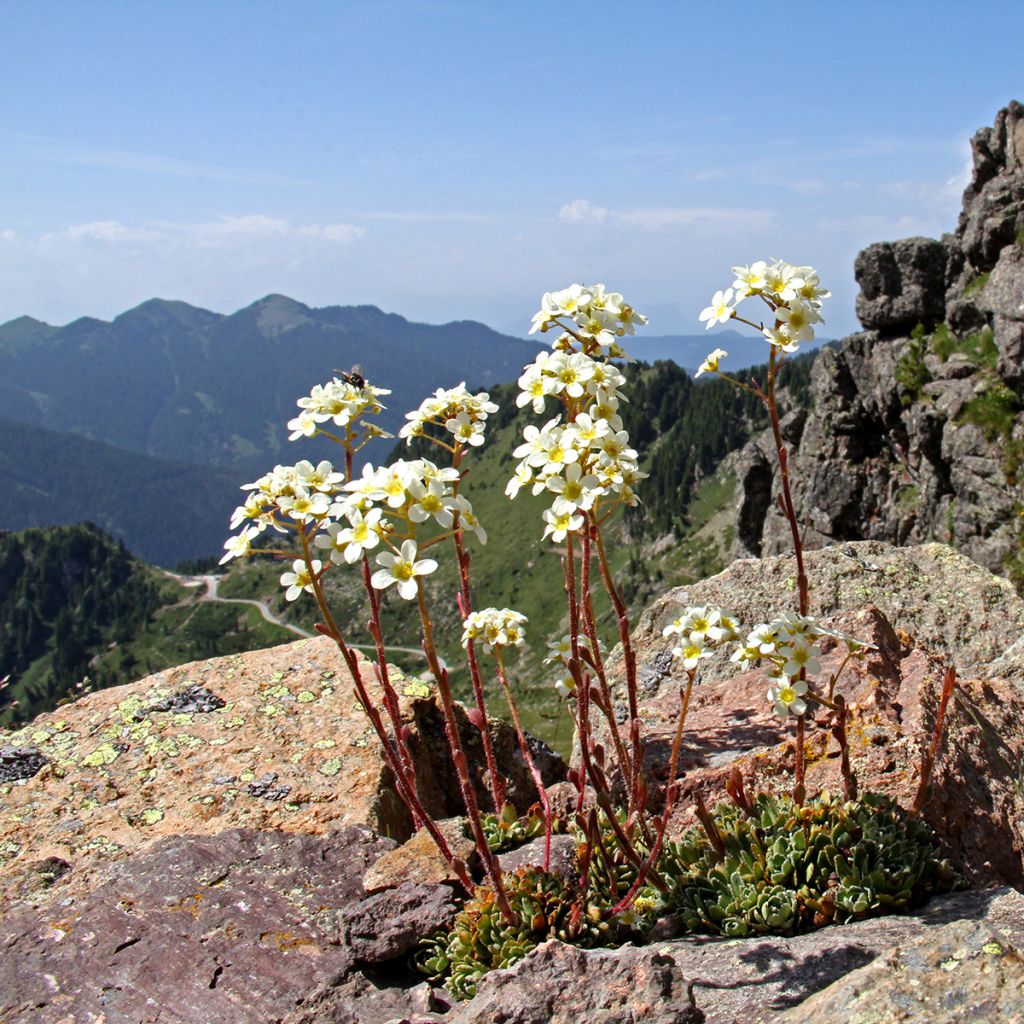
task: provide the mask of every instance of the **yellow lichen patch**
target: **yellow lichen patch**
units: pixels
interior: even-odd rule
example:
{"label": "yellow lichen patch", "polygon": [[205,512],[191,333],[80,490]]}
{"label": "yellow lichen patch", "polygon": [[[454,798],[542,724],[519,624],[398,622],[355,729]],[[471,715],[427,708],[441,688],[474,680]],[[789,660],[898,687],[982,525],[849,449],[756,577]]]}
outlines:
{"label": "yellow lichen patch", "polygon": [[310,938],[296,935],[286,931],[262,932],[259,937],[259,941],[274,946],[281,951],[307,946],[312,946],[316,944]]}
{"label": "yellow lichen patch", "polygon": [[245,720],[241,715],[236,715],[228,720],[224,725],[224,729],[235,729],[240,728],[245,725]]}
{"label": "yellow lichen patch", "polygon": [[164,819],[164,811],[159,808],[146,808],[141,813],[139,817],[140,823],[146,826],[152,826]]}
{"label": "yellow lichen patch", "polygon": [[312,745],[314,749],[329,749],[336,746],[336,741],[331,738],[323,738],[314,742]]}
{"label": "yellow lichen patch", "polygon": [[325,776],[332,777],[336,775],[340,772],[342,766],[342,762],[341,758],[332,758],[320,765],[318,771]]}
{"label": "yellow lichen patch", "polygon": [[51,737],[51,732],[44,730],[38,730],[33,732],[31,738],[33,743],[39,745],[48,742]]}
{"label": "yellow lichen patch", "polygon": [[88,767],[102,767],[111,764],[120,756],[120,752],[110,743],[106,743],[101,745],[83,759],[82,764]]}
{"label": "yellow lichen patch", "polygon": [[296,695],[296,701],[300,703],[308,703],[316,700],[316,695],[312,692],[308,690],[303,690]]}
{"label": "yellow lichen patch", "polygon": [[259,709],[264,716],[272,718],[283,716],[287,714],[286,710],[278,704],[264,704]]}

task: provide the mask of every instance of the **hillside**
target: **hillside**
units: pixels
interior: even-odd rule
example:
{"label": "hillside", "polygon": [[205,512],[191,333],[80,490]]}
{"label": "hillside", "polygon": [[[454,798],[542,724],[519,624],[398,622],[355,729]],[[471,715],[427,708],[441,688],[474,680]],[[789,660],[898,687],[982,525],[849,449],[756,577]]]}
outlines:
{"label": "hillside", "polygon": [[0,532],[0,681],[0,726],[23,722],[85,691],[128,682],[150,672],[198,658],[241,651],[277,643],[295,636],[262,620],[255,609],[235,605],[203,603],[196,591],[145,564],[95,526],[88,524],[14,533]]}
{"label": "hillside", "polygon": [[86,317],[58,328],[23,317],[0,326],[0,406],[8,417],[48,429],[75,434],[137,452],[205,465],[236,466],[247,471],[282,458],[287,444],[286,422],[296,414],[295,400],[336,369],[359,363],[370,378],[392,380],[394,391],[382,425],[388,430],[402,424],[404,412],[419,402],[424,386],[452,386],[461,380],[484,385],[513,379],[538,347],[469,321],[437,326],[414,323],[371,306],[312,308],[280,295],[272,295],[230,315],[221,315],[182,303],[153,299],[107,322]]}
{"label": "hillside", "polygon": [[240,479],[237,471],[206,467],[129,451],[68,433],[60,433],[0,416],[0,469],[5,485],[0,490],[0,525],[10,530],[66,525],[85,521],[95,523],[146,562],[172,567],[183,560],[208,556],[220,550],[223,541],[225,520],[238,501]]}

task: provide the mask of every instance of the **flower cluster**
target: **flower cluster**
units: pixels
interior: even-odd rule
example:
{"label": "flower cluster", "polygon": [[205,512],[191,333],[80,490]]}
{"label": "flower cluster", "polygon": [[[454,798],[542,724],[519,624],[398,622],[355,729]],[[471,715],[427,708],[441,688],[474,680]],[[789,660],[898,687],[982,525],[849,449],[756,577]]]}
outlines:
{"label": "flower cluster", "polygon": [[242,486],[250,492],[243,503],[235,509],[231,521],[231,529],[243,528],[241,533],[227,541],[224,546],[226,550],[220,564],[250,552],[252,541],[270,527],[280,532],[300,528],[313,521],[323,521],[339,510],[335,500],[344,477],[327,459],[315,465],[305,459],[292,466],[280,465],[255,481]]}
{"label": "flower cluster", "polygon": [[617,292],[606,292],[603,283],[590,286],[574,284],[559,291],[545,293],[542,297],[541,308],[532,318],[530,333],[561,329],[564,333],[555,341],[553,348],[569,348],[573,340],[580,342],[582,350],[588,354],[603,353],[612,358],[622,358],[625,354],[616,340],[626,335],[634,335],[636,327],[647,324],[647,318],[636,312]]}
{"label": "flower cluster", "polygon": [[[700,313],[699,318],[709,328],[734,318],[744,319],[736,312],[739,302],[750,296],[760,297],[773,313],[774,321],[771,325],[755,324],[770,344],[781,352],[792,353],[797,351],[800,343],[814,339],[814,325],[823,321],[820,310],[823,299],[829,297],[830,292],[821,287],[818,273],[810,266],[796,266],[780,260],[771,262],[757,261],[747,266],[736,266],[731,269],[735,278],[731,287],[715,293],[709,306]],[[707,357],[696,375],[717,371],[719,360],[728,354],[719,348]]]}
{"label": "flower cluster", "polygon": [[845,643],[851,657],[861,657],[871,646],[843,632],[825,627],[811,617],[787,612],[771,622],[758,624],[748,635],[732,656],[732,660],[742,665],[767,662],[769,676],[773,683],[768,692],[769,700],[780,717],[804,714],[808,707],[802,698],[809,691],[804,677],[814,676],[821,671],[821,650],[815,641],[828,636]]}
{"label": "flower cluster", "polygon": [[416,410],[406,414],[407,423],[400,429],[399,436],[411,444],[413,439],[424,434],[428,425],[438,426],[452,434],[456,443],[475,447],[483,444],[485,424],[488,415],[497,411],[498,406],[489,400],[489,396],[485,391],[472,395],[463,383],[452,389],[437,389],[435,393],[424,400]]}
{"label": "flower cluster", "polygon": [[[804,696],[808,694],[807,677],[813,677],[821,671],[821,650],[815,641],[827,636],[845,643],[850,657],[859,657],[872,646],[840,631],[823,626],[811,617],[787,612],[771,622],[760,624],[750,631],[731,656],[732,661],[748,667],[765,661],[771,683],[767,696],[778,716],[801,715],[808,709]],[[709,606],[693,606],[663,628],[663,637],[680,637],[672,652],[673,656],[681,660],[685,671],[694,672],[701,661],[712,656],[722,644],[740,640],[739,627],[734,618],[720,608]]]}
{"label": "flower cluster", "polygon": [[465,618],[463,625],[462,644],[466,644],[471,640],[480,640],[485,652],[489,653],[507,647],[523,645],[525,637],[524,625],[528,621],[526,616],[512,609],[506,608],[499,609],[491,607],[472,612]]}
{"label": "flower cluster", "polygon": [[680,637],[677,645],[671,649],[673,656],[682,660],[683,666],[689,672],[695,671],[700,661],[711,657],[719,645],[737,639],[738,635],[735,619],[721,608],[706,605],[689,607],[678,617],[663,629],[663,637]]}
{"label": "flower cluster", "polygon": [[555,352],[541,352],[519,377],[518,407],[532,405],[534,412],[543,413],[548,397],[561,402],[564,411],[541,426],[529,425],[523,431],[523,441],[513,453],[520,461],[505,491],[511,499],[527,485],[535,496],[548,491],[554,496],[551,508],[544,512],[545,536],[558,543],[582,528],[586,513],[594,512],[603,498],[611,495],[618,504],[634,505],[640,502],[633,487],[646,475],[638,469],[638,454],[631,446],[618,411],[626,378],[610,358],[621,353],[613,338],[635,331],[634,325],[646,323],[646,319],[632,310],[618,293],[605,293],[603,286],[574,286],[543,296],[541,311],[533,317],[534,329],[545,330],[575,310],[576,320],[557,341]]}
{"label": "flower cluster", "polygon": [[[329,423],[351,431],[352,425],[362,417],[379,414],[384,409],[379,400],[380,396],[391,394],[390,390],[373,387],[365,382],[354,382],[336,377],[324,384],[315,386],[308,395],[296,401],[302,412],[287,424],[290,431],[289,440],[296,440],[301,437],[311,437],[322,431],[322,425]],[[392,437],[373,424],[362,424],[366,436]]]}

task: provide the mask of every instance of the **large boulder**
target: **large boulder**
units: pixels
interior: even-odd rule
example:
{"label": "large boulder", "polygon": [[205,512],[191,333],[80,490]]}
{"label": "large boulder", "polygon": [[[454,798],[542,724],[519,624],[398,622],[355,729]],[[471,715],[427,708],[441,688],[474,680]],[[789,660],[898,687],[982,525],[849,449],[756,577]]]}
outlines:
{"label": "large boulder", "polygon": [[[1024,884],[1024,796],[1018,776],[1024,753],[1024,603],[1008,585],[942,545],[899,550],[874,542],[812,552],[807,559],[813,614],[876,647],[863,662],[848,665],[836,685],[850,709],[848,728],[852,764],[862,789],[885,793],[909,808],[916,794],[923,754],[931,740],[946,665],[954,665],[961,675],[947,713],[942,747],[925,816],[936,829],[945,852],[975,884]],[[709,804],[725,798],[728,775],[738,767],[753,791],[791,788],[794,754],[792,725],[775,717],[766,698],[768,683],[762,670],[739,672],[724,654],[701,665],[684,734],[680,765],[684,797],[700,793]],[[649,773],[663,783],[685,675],[669,654],[672,643],[661,632],[688,605],[712,604],[728,608],[749,628],[795,606],[794,559],[779,558],[737,562],[719,576],[668,592],[642,614],[634,634]],[[836,744],[822,714],[807,739],[807,791],[843,791]],[[821,679],[830,678],[845,658],[845,646],[825,639]],[[671,828],[673,834],[694,823],[692,800],[680,801]]]}
{"label": "large boulder", "polygon": [[945,284],[947,253],[941,242],[923,237],[915,237],[891,243],[886,242],[873,244],[857,255],[854,268],[855,278],[861,289],[856,301],[856,314],[865,328],[889,335],[909,332],[919,322],[930,328],[945,318]]}
{"label": "large boulder", "polygon": [[[74,1021],[113,1024],[195,1024],[212,1021],[254,1024],[276,1022],[323,985],[359,984],[361,966],[391,961],[415,946],[419,938],[446,924],[453,915],[452,891],[447,886],[421,886],[379,897],[366,897],[361,880],[368,866],[393,844],[364,828],[353,827],[322,837],[233,829],[214,836],[168,837],[114,867],[108,880],[69,906],[66,900],[38,910],[23,904],[9,911],[0,927],[0,1019],[11,1024],[55,1024]],[[395,987],[387,1016],[411,1007],[403,987]]]}
{"label": "large boulder", "polygon": [[[0,784],[0,901],[46,900],[88,890],[101,870],[162,836],[215,833],[238,827],[320,835],[360,823],[400,841],[411,834],[411,823],[367,719],[355,701],[350,678],[337,651],[327,638],[316,638],[269,649],[180,666],[125,686],[103,690],[36,718],[28,727],[7,736],[0,766],[9,780]],[[402,717],[407,726],[423,804],[439,819],[462,813],[437,701],[421,681],[400,679]],[[492,727],[499,767],[509,780],[509,796],[525,811],[537,798],[511,726],[497,721]],[[459,708],[461,732],[483,798],[481,735]],[[555,754],[539,747],[536,753],[550,783],[561,778],[565,768]],[[365,679],[374,678],[367,662]]]}

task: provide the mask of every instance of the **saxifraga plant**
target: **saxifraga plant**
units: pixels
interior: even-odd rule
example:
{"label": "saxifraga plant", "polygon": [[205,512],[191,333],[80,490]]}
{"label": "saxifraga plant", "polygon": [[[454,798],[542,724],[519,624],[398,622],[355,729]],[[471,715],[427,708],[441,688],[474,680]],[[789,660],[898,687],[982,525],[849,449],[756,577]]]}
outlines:
{"label": "saxifraga plant", "polygon": [[[759,329],[771,346],[766,385],[725,378],[760,397],[768,411],[780,468],[780,506],[790,525],[797,565],[797,609],[746,632],[722,608],[689,607],[664,631],[684,672],[666,782],[657,814],[644,770],[644,739],[628,608],[613,575],[604,532],[613,514],[640,501],[636,488],[644,477],[618,412],[626,379],[620,340],[647,321],[617,293],[577,284],[545,295],[530,331],[556,332],[551,351],[542,351],[520,378],[518,405],[544,415],[550,401],[559,409],[543,426],[526,426],[507,496],[525,487],[552,500],[543,517],[545,538],[557,546],[564,572],[568,634],[550,647],[563,672],[557,685],[576,726],[575,808],[568,822],[557,821],[522,727],[504,652],[524,644],[526,616],[514,609],[474,608],[467,537],[486,542],[486,534],[461,490],[467,457],[482,443],[488,414],[497,410],[487,394],[441,388],[408,415],[400,437],[425,439],[444,453],[440,463],[422,458],[354,471],[356,454],[383,431],[371,422],[387,392],[370,384],[355,369],[312,389],[289,426],[293,440],[322,434],[341,445],[344,462],[281,466],[245,487],[250,493],[231,521],[241,532],[226,543],[224,561],[254,553],[274,554],[292,563],[281,579],[288,601],[312,594],[323,618],[317,629],[336,643],[416,828],[426,829],[468,897],[451,930],[428,940],[418,964],[461,997],[471,995],[482,973],[514,962],[550,936],[581,945],[611,944],[639,934],[661,914],[676,909],[688,928],[716,928],[732,934],[794,930],[909,904],[949,882],[949,870],[935,860],[929,831],[916,817],[925,799],[954,675],[948,675],[933,740],[922,766],[921,786],[909,816],[869,793],[859,803],[846,735],[848,710],[835,684],[850,659],[862,656],[867,645],[818,623],[809,613],[809,589],[776,401],[777,374],[786,356],[812,337],[825,292],[812,269],[778,261],[734,268],[737,280],[700,315],[709,327],[736,318]],[[737,640],[733,661],[766,666],[769,701],[778,715],[797,721],[793,797],[746,796],[736,777],[727,789],[734,802],[709,812],[698,799],[699,829],[672,843],[665,836],[680,790],[677,775],[688,708],[700,664]],[[398,695],[385,656],[385,590],[416,604],[424,653],[441,705],[448,750],[485,881],[474,876],[422,804]],[[473,696],[466,717],[480,733],[484,765],[470,766],[459,730],[447,668],[438,656],[426,577],[435,571],[441,545],[451,548],[458,574],[457,599]],[[535,811],[522,820],[508,803],[491,741],[488,678],[493,674],[539,796]],[[361,574],[375,656],[371,681],[325,598],[323,576],[346,565]],[[824,796],[805,802],[804,733],[811,703],[830,711],[828,727],[840,747],[843,803]],[[608,597],[622,654],[625,715],[616,706],[593,593],[600,587]],[[532,837],[544,837],[542,864],[504,874],[496,853]],[[576,841],[576,868],[563,877],[549,871],[552,834],[569,826]],[[827,681],[816,681],[824,637],[846,645],[847,657]],[[769,326],[738,317],[733,299],[760,298],[773,313]],[[252,546],[269,529],[292,538],[279,548]],[[481,804],[473,782],[477,767],[487,772],[487,800]],[[718,372],[724,350],[710,353],[697,373]]]}
{"label": "saxifraga plant", "polygon": [[885,796],[867,793],[859,801],[844,801],[825,792],[800,806],[789,796],[759,795],[743,805],[726,801],[713,811],[713,833],[702,827],[691,828],[677,841],[666,844],[660,867],[673,886],[663,905],[679,916],[686,931],[718,933],[732,938],[763,934],[790,934],[912,908],[934,893],[946,891],[963,884],[947,862],[939,859],[932,829]]}

